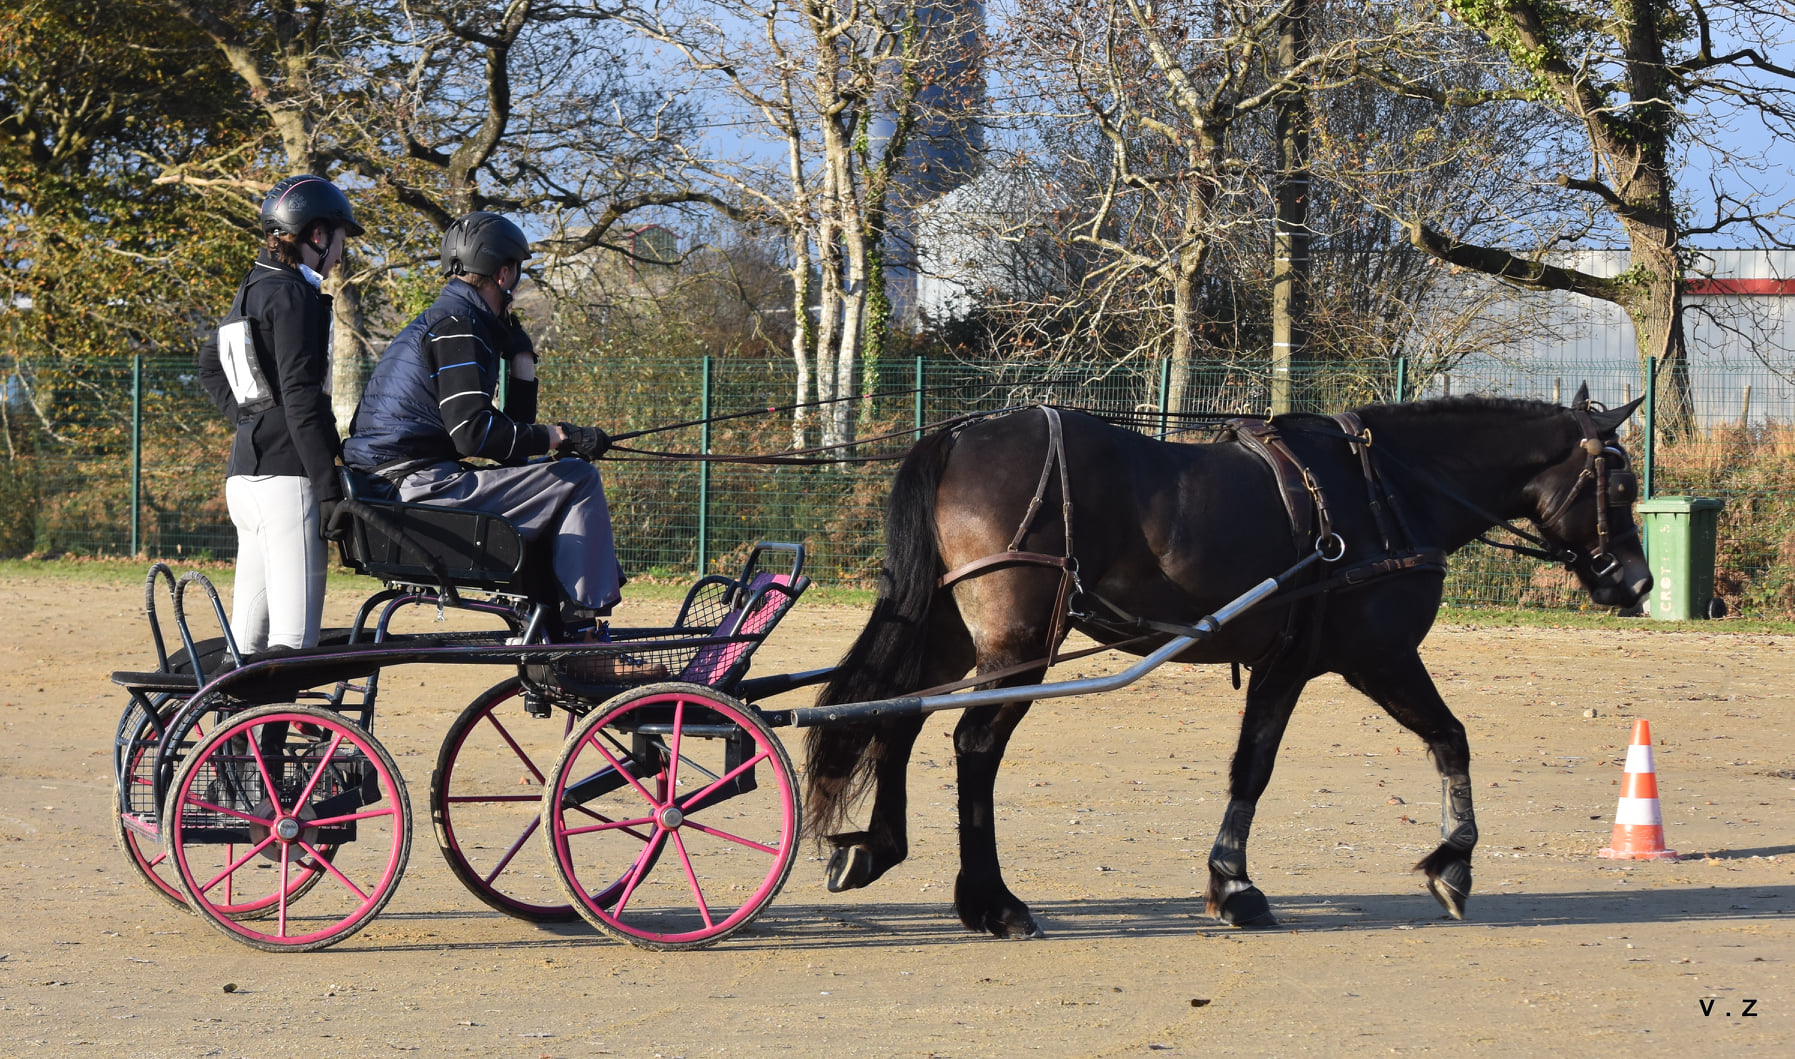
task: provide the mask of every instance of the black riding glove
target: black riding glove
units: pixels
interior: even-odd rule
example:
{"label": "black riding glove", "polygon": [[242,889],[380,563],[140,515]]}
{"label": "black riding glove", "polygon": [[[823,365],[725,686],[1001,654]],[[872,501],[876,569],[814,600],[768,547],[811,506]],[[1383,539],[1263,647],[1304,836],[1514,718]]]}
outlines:
{"label": "black riding glove", "polygon": [[327,499],[320,502],[320,518],[321,534],[325,540],[340,541],[348,539],[350,519],[347,512],[343,513],[339,523],[338,511],[340,499]]}
{"label": "black riding glove", "polygon": [[576,455],[588,460],[597,460],[612,446],[607,433],[596,427],[575,425],[567,423],[558,423],[564,436],[558,452]]}

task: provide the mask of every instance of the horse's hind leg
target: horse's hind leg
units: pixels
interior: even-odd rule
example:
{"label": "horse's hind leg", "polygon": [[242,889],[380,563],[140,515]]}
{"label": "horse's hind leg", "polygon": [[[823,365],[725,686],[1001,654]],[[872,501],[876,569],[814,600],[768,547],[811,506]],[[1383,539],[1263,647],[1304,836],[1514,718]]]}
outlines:
{"label": "horse's hind leg", "polygon": [[1301,668],[1276,661],[1254,669],[1248,688],[1237,749],[1231,765],[1230,800],[1208,861],[1210,877],[1206,898],[1207,913],[1237,927],[1275,926],[1277,921],[1264,894],[1250,881],[1246,863],[1246,850],[1257,803],[1268,785],[1285,729],[1308,676]]}
{"label": "horse's hind leg", "polygon": [[[894,719],[880,726],[867,753],[875,758],[873,801],[865,830],[829,835],[827,840],[834,849],[825,873],[828,890],[838,892],[867,886],[907,858],[907,768],[916,739],[926,720],[922,717]],[[931,612],[927,639],[929,658],[921,675],[924,689],[959,678],[974,666],[973,642],[954,607],[937,605]]]}
{"label": "horse's hind leg", "polygon": [[1453,918],[1462,920],[1472,887],[1470,859],[1478,837],[1473,808],[1468,743],[1464,727],[1441,698],[1418,655],[1412,651],[1374,669],[1343,674],[1350,684],[1378,703],[1388,714],[1425,740],[1442,780],[1441,844],[1415,866],[1427,876],[1429,890]]}
{"label": "horse's hind leg", "polygon": [[882,726],[872,745],[878,757],[874,775],[874,798],[866,830],[827,836],[835,848],[826,870],[826,886],[833,893],[867,886],[908,857],[906,769],[915,741],[923,725],[923,716],[893,720]]}

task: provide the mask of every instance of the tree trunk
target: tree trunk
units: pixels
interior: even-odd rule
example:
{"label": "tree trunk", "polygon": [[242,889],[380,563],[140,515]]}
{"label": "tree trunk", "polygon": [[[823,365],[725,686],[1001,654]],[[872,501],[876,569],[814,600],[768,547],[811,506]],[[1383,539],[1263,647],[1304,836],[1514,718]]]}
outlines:
{"label": "tree trunk", "polygon": [[[1307,92],[1292,90],[1280,95],[1274,107],[1274,134],[1276,142],[1275,207],[1273,246],[1271,411],[1274,415],[1303,409],[1308,403],[1300,373],[1307,354],[1307,324],[1310,242],[1307,220],[1310,187],[1309,158],[1310,117]],[[1308,0],[1293,0],[1280,26],[1278,56],[1281,69],[1292,70],[1308,56]]]}
{"label": "tree trunk", "polygon": [[792,281],[792,326],[791,349],[796,371],[796,377],[791,432],[791,448],[798,451],[807,447],[807,424],[814,410],[805,406],[810,402],[811,378],[811,358],[815,343],[815,329],[809,313],[811,263],[807,233],[801,224],[794,224],[792,231],[793,250]]}
{"label": "tree trunk", "polygon": [[1695,427],[1694,403],[1684,331],[1681,297],[1682,270],[1676,254],[1657,238],[1634,239],[1631,254],[1632,270],[1639,288],[1639,296],[1626,306],[1633,321],[1642,380],[1655,357],[1657,376],[1654,416],[1657,429],[1672,440],[1687,436]]}

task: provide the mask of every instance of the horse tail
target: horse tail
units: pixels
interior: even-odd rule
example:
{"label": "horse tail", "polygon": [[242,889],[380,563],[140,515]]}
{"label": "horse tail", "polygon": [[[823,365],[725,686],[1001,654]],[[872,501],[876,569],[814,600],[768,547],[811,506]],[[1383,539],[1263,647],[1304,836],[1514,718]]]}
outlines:
{"label": "horse tail", "polygon": [[[917,441],[895,476],[885,512],[886,554],[879,575],[878,592],[870,619],[817,696],[818,706],[868,701],[917,690],[922,679],[927,623],[941,565],[935,530],[936,495],[953,442],[953,433],[944,431]],[[872,783],[876,766],[883,752],[880,723],[818,726],[807,733],[806,802],[809,832],[818,839],[842,828],[850,807]]]}

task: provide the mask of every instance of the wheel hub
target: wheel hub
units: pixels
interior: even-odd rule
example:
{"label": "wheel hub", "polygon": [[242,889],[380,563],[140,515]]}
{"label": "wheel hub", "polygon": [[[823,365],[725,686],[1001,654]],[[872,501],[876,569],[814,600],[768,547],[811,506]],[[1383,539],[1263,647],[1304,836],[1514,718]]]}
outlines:
{"label": "wheel hub", "polygon": [[297,819],[291,816],[282,818],[275,823],[274,832],[279,840],[290,843],[297,839],[301,830],[301,825]]}
{"label": "wheel hub", "polygon": [[680,809],[672,805],[661,807],[656,813],[654,818],[662,828],[669,830],[680,828],[685,816]]}

